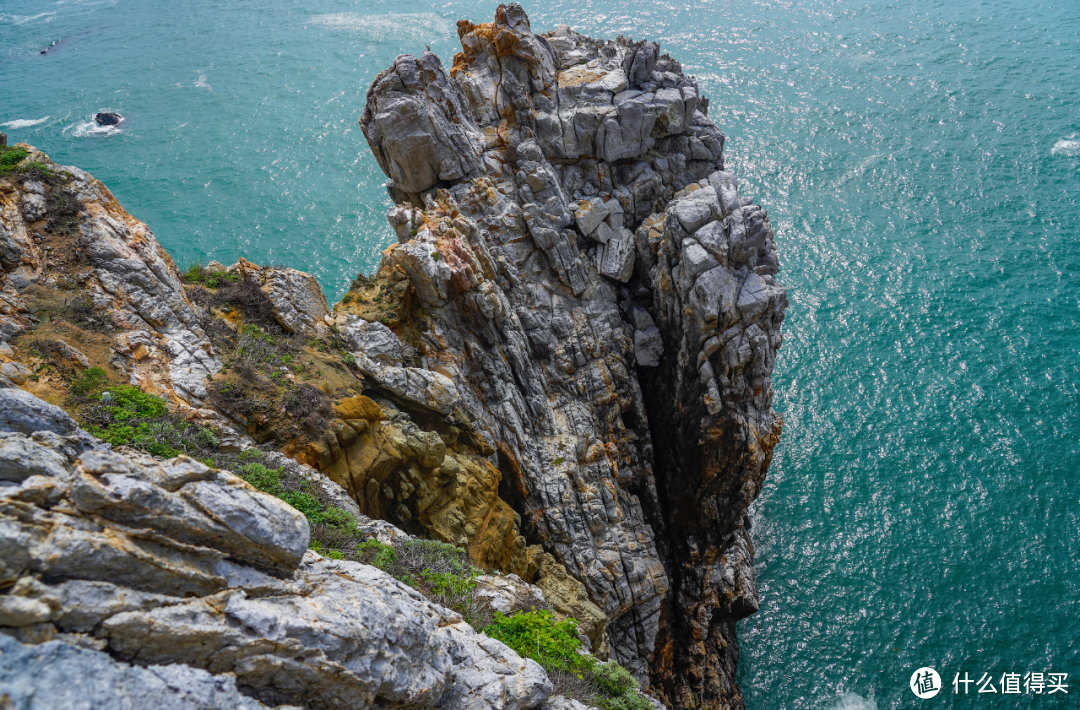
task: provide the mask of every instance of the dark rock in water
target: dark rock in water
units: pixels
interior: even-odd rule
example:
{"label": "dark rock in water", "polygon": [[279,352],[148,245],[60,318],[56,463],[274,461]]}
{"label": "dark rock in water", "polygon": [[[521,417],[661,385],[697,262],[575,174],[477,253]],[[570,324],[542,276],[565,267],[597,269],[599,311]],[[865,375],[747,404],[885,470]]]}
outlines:
{"label": "dark rock in water", "polygon": [[123,117],[116,113],[104,112],[100,112],[95,115],[94,119],[99,126],[112,126],[117,125],[123,121]]}

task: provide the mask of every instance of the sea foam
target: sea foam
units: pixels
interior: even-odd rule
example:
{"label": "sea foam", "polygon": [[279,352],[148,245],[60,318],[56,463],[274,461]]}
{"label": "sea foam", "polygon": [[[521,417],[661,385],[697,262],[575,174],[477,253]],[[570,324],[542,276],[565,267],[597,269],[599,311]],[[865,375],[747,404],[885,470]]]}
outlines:
{"label": "sea foam", "polygon": [[1057,141],[1051,151],[1052,155],[1063,155],[1069,157],[1075,157],[1080,155],[1080,141],[1077,134],[1073,134],[1064,139]]}
{"label": "sea foam", "polygon": [[15,25],[22,25],[44,17],[50,17],[56,14],[56,11],[50,11],[33,15],[0,14],[0,22],[9,23]]}
{"label": "sea foam", "polygon": [[63,133],[71,135],[78,138],[91,137],[106,137],[118,134],[122,129],[118,126],[100,126],[93,120],[71,125],[64,129]]}
{"label": "sea foam", "polygon": [[0,128],[19,129],[27,128],[41,124],[47,121],[51,117],[47,116],[40,119],[33,120],[29,119],[22,119],[14,120],[0,124]]}
{"label": "sea foam", "polygon": [[312,23],[351,32],[370,40],[378,40],[412,38],[422,36],[451,37],[456,31],[455,23],[434,13],[393,13],[370,15],[348,12],[315,15],[311,19]]}
{"label": "sea foam", "polygon": [[829,710],[877,710],[877,704],[873,697],[868,698],[864,698],[856,693],[848,691],[840,695],[835,704],[829,706]]}

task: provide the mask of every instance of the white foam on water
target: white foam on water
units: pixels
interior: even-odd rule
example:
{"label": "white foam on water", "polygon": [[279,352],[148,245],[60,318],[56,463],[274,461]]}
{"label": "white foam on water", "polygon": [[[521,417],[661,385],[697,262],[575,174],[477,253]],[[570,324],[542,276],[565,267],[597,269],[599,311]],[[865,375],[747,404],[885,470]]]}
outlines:
{"label": "white foam on water", "polygon": [[434,13],[392,13],[373,15],[367,15],[349,12],[316,15],[311,18],[311,23],[357,34],[363,38],[375,41],[390,39],[426,38],[437,37],[443,38],[452,36],[456,31],[456,23]]}
{"label": "white foam on water", "polygon": [[19,129],[27,128],[38,125],[46,121],[51,117],[47,116],[43,118],[34,120],[26,119],[22,119],[14,120],[0,124],[0,128]]}
{"label": "white foam on water", "polygon": [[868,698],[864,698],[856,693],[849,691],[839,696],[836,703],[830,706],[828,710],[877,710],[877,704],[873,697]]}
{"label": "white foam on water", "polygon": [[93,119],[85,122],[70,125],[63,130],[64,135],[69,134],[77,138],[94,137],[107,137],[115,135],[121,132],[120,126],[100,126]]}
{"label": "white foam on water", "polygon": [[1052,155],[1063,155],[1069,157],[1073,157],[1080,156],[1080,142],[1078,134],[1073,134],[1064,139],[1057,141],[1051,151]]}
{"label": "white foam on water", "polygon": [[37,19],[45,17],[49,17],[55,15],[57,11],[51,11],[31,16],[25,15],[0,14],[0,22],[4,22],[16,25],[22,25]]}

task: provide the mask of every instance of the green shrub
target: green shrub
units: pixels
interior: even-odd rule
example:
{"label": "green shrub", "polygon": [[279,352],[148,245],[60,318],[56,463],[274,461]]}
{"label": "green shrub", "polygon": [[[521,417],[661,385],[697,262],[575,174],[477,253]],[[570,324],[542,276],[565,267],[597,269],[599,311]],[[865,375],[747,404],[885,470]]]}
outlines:
{"label": "green shrub", "polygon": [[355,527],[355,521],[350,513],[343,509],[334,507],[326,507],[320,514],[318,522],[341,527]]}
{"label": "green shrub", "polygon": [[257,460],[265,457],[265,453],[257,448],[249,448],[241,452],[238,456],[239,459],[247,461],[252,460]]}
{"label": "green shrub", "polygon": [[109,397],[106,401],[103,391],[98,397],[112,413],[115,419],[122,421],[138,418],[148,418],[164,416],[167,412],[166,402],[160,397],[148,394],[137,387],[129,385],[115,385],[108,390]]}
{"label": "green shrub", "polygon": [[279,497],[294,508],[303,513],[310,522],[318,522],[324,514],[325,508],[322,503],[311,494],[303,491],[291,491],[282,493]]}
{"label": "green shrub", "polygon": [[374,566],[385,571],[389,569],[393,564],[397,562],[397,556],[394,547],[382,543],[373,539],[369,539],[356,546],[355,551],[356,557],[358,561]]}
{"label": "green shrub", "polygon": [[395,549],[405,570],[420,577],[425,572],[433,574],[450,574],[462,577],[474,577],[484,572],[471,564],[466,551],[453,545],[436,540],[404,539],[395,544]]}
{"label": "green shrub", "polygon": [[203,284],[212,289],[216,289],[227,283],[237,283],[241,278],[240,274],[223,270],[209,271],[199,262],[195,262],[182,272],[181,277],[186,283],[195,284]]}
{"label": "green shrub", "polygon": [[188,266],[181,274],[181,279],[188,283],[202,283],[205,279],[206,273],[205,268],[201,262],[195,262]]}
{"label": "green shrub", "polygon": [[102,367],[92,367],[82,371],[84,372],[71,383],[71,392],[78,397],[88,397],[101,391],[107,381],[107,373]]}
{"label": "green shrub", "polygon": [[162,458],[172,458],[182,453],[199,456],[205,452],[217,449],[220,443],[215,433],[209,428],[188,422],[169,411],[164,399],[146,393],[134,386],[107,383],[107,374],[102,368],[94,367],[86,370],[72,382],[70,403],[78,405],[84,428],[93,435],[115,446],[134,446]]}
{"label": "green shrub", "polygon": [[600,701],[601,706],[608,710],[653,710],[653,706],[646,697],[635,691],[623,694],[623,695]]}
{"label": "green shrub", "polygon": [[[425,572],[421,574],[421,579],[426,582],[432,595],[452,599],[460,599],[471,597],[477,586],[475,576],[464,577],[446,573],[439,573]],[[452,603],[447,606],[452,606]]]}
{"label": "green shrub", "polygon": [[621,696],[630,693],[636,694],[638,683],[629,672],[615,661],[610,661],[603,663],[596,663],[591,670],[591,680],[604,692],[613,697]]}
{"label": "green shrub", "polygon": [[248,483],[257,489],[272,495],[280,497],[282,492],[281,481],[281,469],[271,469],[259,463],[250,463],[237,468],[236,473]]}
{"label": "green shrub", "polygon": [[503,642],[523,657],[532,658],[547,670],[558,670],[574,672],[586,672],[591,669],[592,658],[578,654],[581,643],[578,637],[576,620],[570,618],[557,622],[551,612],[546,610],[529,611],[507,616],[497,613],[493,622],[483,630],[484,634]]}
{"label": "green shrub", "polygon": [[8,174],[14,172],[19,163],[28,156],[28,151],[22,148],[12,147],[0,148],[0,175]]}

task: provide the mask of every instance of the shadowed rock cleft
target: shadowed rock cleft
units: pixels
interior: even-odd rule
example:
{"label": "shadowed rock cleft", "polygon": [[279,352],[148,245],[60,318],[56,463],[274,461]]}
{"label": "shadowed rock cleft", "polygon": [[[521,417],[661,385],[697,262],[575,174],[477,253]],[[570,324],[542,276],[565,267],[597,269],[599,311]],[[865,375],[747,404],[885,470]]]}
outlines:
{"label": "shadowed rock cleft", "polygon": [[373,82],[360,124],[397,204],[388,217],[399,239],[385,251],[379,277],[406,277],[425,325],[416,338],[422,366],[450,378],[462,413],[495,448],[504,486],[526,533],[581,583],[590,599],[606,617],[609,652],[673,707],[743,707],[735,676],[738,658],[734,623],[758,608],[746,509],[759,494],[782,423],[772,408],[771,378],[787,301],[768,215],[740,193],[737,178],[724,167],[724,134],[707,116],[697,83],[653,41],[591,39],[565,26],[538,36],[519,4],[500,5],[491,24],[457,23],[462,47],[448,73],[433,54],[400,57]]}

